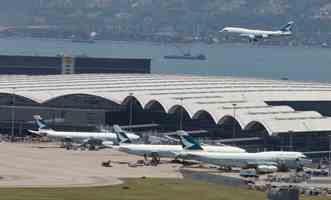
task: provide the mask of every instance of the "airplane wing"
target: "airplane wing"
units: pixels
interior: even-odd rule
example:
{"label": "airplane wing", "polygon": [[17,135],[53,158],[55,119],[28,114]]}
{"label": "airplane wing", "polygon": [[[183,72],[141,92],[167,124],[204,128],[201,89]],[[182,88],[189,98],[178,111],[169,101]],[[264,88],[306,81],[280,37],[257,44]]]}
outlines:
{"label": "airplane wing", "polygon": [[203,162],[211,164],[215,164],[217,163],[209,162],[213,160],[208,161],[208,157],[203,155],[192,153],[194,152],[185,152],[185,150],[181,151],[183,152],[176,153],[175,157],[181,159],[186,160],[190,160],[199,162]]}
{"label": "airplane wing", "polygon": [[42,134],[38,131],[36,131],[28,129],[27,131],[30,133],[40,136],[42,136]]}
{"label": "airplane wing", "polygon": [[[191,134],[197,134],[204,133],[208,133],[208,131],[206,130],[191,130],[189,131],[185,131],[186,133]],[[169,137],[169,136],[171,137],[173,135],[177,136],[178,135],[178,131],[174,132],[167,132],[161,133],[164,135]]]}
{"label": "airplane wing", "polygon": [[224,139],[216,140],[217,142],[224,143],[240,142],[256,141],[259,141],[263,139],[260,137],[248,137],[246,138],[236,138]]}
{"label": "airplane wing", "polygon": [[240,34],[241,37],[247,37],[251,39],[257,38],[256,37],[256,36],[252,34]]}
{"label": "airplane wing", "polygon": [[123,129],[128,129],[143,128],[147,128],[158,127],[159,125],[160,124],[152,123],[150,124],[143,124],[133,125],[119,126]]}
{"label": "airplane wing", "polygon": [[261,165],[270,166],[278,166],[278,163],[277,162],[263,161],[250,161],[246,163],[248,164],[246,165],[252,165],[257,166]]}
{"label": "airplane wing", "polygon": [[[44,119],[43,121],[47,123],[63,123],[65,121],[64,118],[55,118],[53,119]],[[27,124],[34,124],[35,122],[35,120],[30,120],[32,121],[26,121]]]}
{"label": "airplane wing", "polygon": [[324,154],[331,153],[331,151],[312,151],[308,152],[301,152],[304,154]]}
{"label": "airplane wing", "polygon": [[115,143],[111,141],[104,141],[103,140],[102,145],[109,148],[114,148]]}
{"label": "airplane wing", "polygon": [[180,142],[180,140],[169,136],[167,135],[164,137],[171,141],[176,142]]}
{"label": "airplane wing", "polygon": [[[181,141],[178,138],[178,131],[174,132],[164,132],[162,133],[162,137],[159,138],[163,138],[163,140],[171,141],[174,142],[178,143]],[[192,131],[184,131],[187,133],[192,134],[207,133],[209,132],[206,130],[194,130]]]}
{"label": "airplane wing", "polygon": [[246,37],[250,39],[250,40],[257,41],[257,40],[270,37],[270,35],[266,34],[261,35],[249,34],[240,34],[241,37]]}
{"label": "airplane wing", "polygon": [[[161,140],[166,141],[170,141],[178,143],[181,141],[178,138],[178,131],[175,132],[164,132],[162,133],[162,137],[157,137]],[[205,130],[193,130],[191,131],[185,131],[186,133],[193,134],[206,133],[209,131]]]}
{"label": "airplane wing", "polygon": [[149,141],[160,142],[168,142],[170,141],[175,142],[179,142],[179,140],[173,138],[168,136],[161,136],[163,137],[155,136],[151,135],[150,137],[149,135]]}

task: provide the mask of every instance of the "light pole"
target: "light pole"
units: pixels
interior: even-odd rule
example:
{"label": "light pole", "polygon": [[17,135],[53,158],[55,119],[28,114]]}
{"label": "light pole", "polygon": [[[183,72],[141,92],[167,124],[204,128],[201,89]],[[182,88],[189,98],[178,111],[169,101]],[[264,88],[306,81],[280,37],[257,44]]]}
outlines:
{"label": "light pole", "polygon": [[235,138],[236,132],[236,118],[235,114],[236,116],[235,110],[236,112],[235,108],[236,110],[236,104],[234,104],[236,103],[232,104],[233,108],[233,119],[234,117],[233,126],[233,134],[232,138]]}
{"label": "light pole", "polygon": [[288,131],[289,135],[289,143],[290,151],[293,151],[293,131],[289,130],[291,131]]}
{"label": "light pole", "polygon": [[129,93],[129,95],[131,98],[130,107],[129,122],[129,126],[133,125],[132,124],[133,118],[133,112],[132,114],[133,110],[133,100],[132,102],[133,93],[131,93],[133,92]]}
{"label": "light pole", "polygon": [[11,139],[15,138],[14,137],[15,120],[15,87],[13,87],[12,90],[12,99],[11,114]]}
{"label": "light pole", "polygon": [[180,117],[179,130],[183,130],[183,102],[184,98],[182,96],[180,99],[181,104],[180,102],[181,106],[180,111]]}
{"label": "light pole", "polygon": [[328,159],[329,171],[329,176],[331,176],[331,153],[330,155],[331,151],[330,153],[331,149],[331,135],[329,135],[329,153],[328,151],[329,159],[328,157],[329,161]]}

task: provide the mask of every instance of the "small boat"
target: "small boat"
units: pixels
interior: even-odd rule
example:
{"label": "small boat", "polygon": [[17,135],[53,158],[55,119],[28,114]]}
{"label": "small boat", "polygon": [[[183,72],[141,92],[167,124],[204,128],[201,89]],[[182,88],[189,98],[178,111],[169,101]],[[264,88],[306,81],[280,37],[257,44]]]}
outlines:
{"label": "small boat", "polygon": [[179,55],[168,55],[164,56],[164,59],[180,59],[195,60],[205,60],[207,59],[205,55],[203,54],[192,55],[189,53],[185,53],[187,54]]}
{"label": "small boat", "polygon": [[327,43],[325,42],[321,44],[321,47],[324,48],[330,48],[331,46]]}
{"label": "small boat", "polygon": [[97,34],[96,32],[91,32],[91,33],[87,35],[85,34],[81,34],[77,36],[78,35],[72,35],[72,42],[75,43],[95,43],[95,38]]}
{"label": "small boat", "polygon": [[71,42],[76,43],[95,43],[95,40],[93,39],[89,39],[79,38],[75,38],[71,40],[73,41]]}

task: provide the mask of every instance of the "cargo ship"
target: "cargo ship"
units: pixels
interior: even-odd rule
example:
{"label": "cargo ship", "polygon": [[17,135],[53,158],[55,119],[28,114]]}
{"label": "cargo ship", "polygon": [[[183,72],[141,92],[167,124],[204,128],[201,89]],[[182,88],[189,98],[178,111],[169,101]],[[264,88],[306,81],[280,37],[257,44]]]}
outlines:
{"label": "cargo ship", "polygon": [[205,60],[207,59],[205,55],[203,54],[192,55],[188,53],[181,55],[168,55],[164,56],[164,59],[180,59],[195,60]]}

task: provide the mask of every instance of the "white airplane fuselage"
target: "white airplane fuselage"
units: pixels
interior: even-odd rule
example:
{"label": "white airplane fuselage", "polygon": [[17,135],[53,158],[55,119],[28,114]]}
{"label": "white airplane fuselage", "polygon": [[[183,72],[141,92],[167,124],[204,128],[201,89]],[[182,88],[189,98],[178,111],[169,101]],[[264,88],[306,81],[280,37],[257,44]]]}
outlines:
{"label": "white airplane fuselage", "polygon": [[[35,133],[35,134],[44,135],[51,138],[62,139],[67,139],[76,140],[80,141],[88,139],[95,139],[105,141],[116,141],[117,139],[116,134],[111,132],[70,132],[64,131],[44,130],[39,130],[37,131],[29,131]],[[128,137],[132,140],[136,140],[140,137],[134,134],[128,134]]]}
{"label": "white airplane fuselage", "polygon": [[239,34],[243,36],[249,36],[249,35],[261,37],[279,36],[289,36],[293,33],[289,31],[267,31],[254,29],[250,29],[235,27],[227,27],[223,29],[223,32],[235,33]]}
{"label": "white airplane fuselage", "polygon": [[[118,147],[118,150],[132,154],[142,156],[146,154],[146,155],[150,155],[152,153],[156,153],[161,157],[175,157],[181,153],[181,152],[185,151],[181,145],[165,145],[143,144],[122,144]],[[212,152],[234,153],[239,153],[246,152],[245,150],[237,147],[227,146],[202,146],[204,150],[202,150],[201,151]],[[200,151],[201,150],[195,150],[193,151]]]}
{"label": "white airplane fuselage", "polygon": [[185,152],[180,155],[180,157],[186,159],[190,159],[207,163],[221,166],[238,167],[242,167],[246,166],[250,164],[257,165],[272,165],[277,166],[283,163],[290,167],[296,166],[297,162],[305,158],[305,155],[299,152],[293,152],[273,151],[268,152],[250,153],[224,153],[202,152]]}

